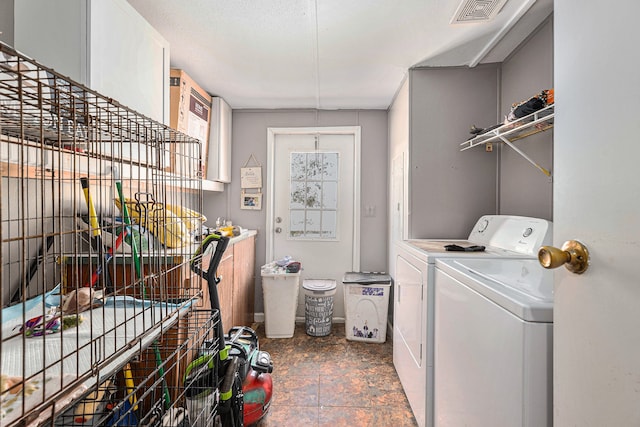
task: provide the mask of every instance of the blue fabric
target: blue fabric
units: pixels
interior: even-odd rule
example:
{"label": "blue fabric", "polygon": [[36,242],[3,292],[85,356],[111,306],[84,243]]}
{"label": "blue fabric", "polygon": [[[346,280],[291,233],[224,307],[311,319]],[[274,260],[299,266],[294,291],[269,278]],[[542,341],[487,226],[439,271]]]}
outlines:
{"label": "blue fabric", "polygon": [[[52,307],[61,306],[60,283],[55,288],[43,295],[39,295],[24,302],[2,309],[2,318],[3,322],[10,321],[17,319],[22,319],[23,313],[32,310],[40,305],[44,303],[44,307],[45,311]],[[190,300],[182,304],[136,299],[129,296],[112,296],[104,299],[104,305],[118,308],[135,307],[148,308],[152,307],[157,308],[163,308],[169,310],[177,309],[181,307],[185,308],[190,307],[192,301]]]}
{"label": "blue fabric", "polygon": [[[104,299],[104,305],[106,306],[119,308],[134,307],[132,306],[144,308],[157,307],[162,307],[168,309],[175,309],[180,308],[182,304],[176,304],[165,302],[154,301],[137,299],[129,296],[112,296]],[[191,299],[185,304],[184,308],[191,306]]]}
{"label": "blue fabric", "polygon": [[28,312],[44,302],[46,308],[54,306],[59,306],[60,296],[60,283],[55,288],[43,295],[39,295],[24,302],[2,309],[2,316],[3,322],[10,321],[16,319],[22,319],[23,312]]}

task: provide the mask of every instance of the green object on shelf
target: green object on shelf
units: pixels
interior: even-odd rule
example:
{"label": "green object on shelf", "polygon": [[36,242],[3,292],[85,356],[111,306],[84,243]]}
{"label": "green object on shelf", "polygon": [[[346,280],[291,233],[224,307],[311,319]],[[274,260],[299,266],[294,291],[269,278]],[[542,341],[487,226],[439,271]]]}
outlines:
{"label": "green object on shelf", "polygon": [[[124,236],[124,241],[132,247],[132,252],[134,245],[136,246],[136,250],[142,253],[149,252],[149,240],[147,234],[141,230],[139,226],[135,225],[130,225],[132,226],[128,226],[128,231],[125,237]],[[117,226],[115,229],[115,234],[118,235],[121,233],[124,227],[122,226]]]}
{"label": "green object on shelf", "polygon": [[[117,170],[113,172],[116,179],[115,183],[119,199],[121,203],[121,209],[123,217],[124,222],[128,229],[128,233],[130,233],[135,236],[131,227],[131,222],[123,194],[121,181]],[[131,245],[135,266],[136,275],[139,280],[142,276],[139,253],[136,242],[137,242],[137,238],[129,239],[129,244]],[[143,296],[145,296],[145,290],[143,286]]]}
{"label": "green object on shelf", "polygon": [[[115,183],[118,195],[121,205],[122,214],[125,225],[128,229],[128,234],[130,233],[134,238],[130,240],[136,275],[137,279],[143,279],[143,276],[141,266],[140,256],[137,245],[138,240],[133,232],[131,221],[122,189],[122,185],[120,180],[119,171],[115,168],[114,173]],[[154,351],[159,374],[163,382],[163,391],[166,410],[171,406],[171,401],[166,381],[164,369],[162,366],[162,359],[157,341],[154,341],[153,346]],[[146,288],[143,280],[142,283],[142,290],[143,298],[146,299]]]}

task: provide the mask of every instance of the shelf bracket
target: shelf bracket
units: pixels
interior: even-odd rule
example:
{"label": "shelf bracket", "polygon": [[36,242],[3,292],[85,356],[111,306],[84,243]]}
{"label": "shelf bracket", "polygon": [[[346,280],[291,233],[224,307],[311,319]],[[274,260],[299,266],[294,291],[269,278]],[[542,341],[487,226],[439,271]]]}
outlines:
{"label": "shelf bracket", "polygon": [[526,160],[538,169],[548,177],[551,177],[551,172],[538,164],[521,150],[518,148],[510,141],[505,137],[501,135],[497,135],[499,139],[506,144],[520,155]]}

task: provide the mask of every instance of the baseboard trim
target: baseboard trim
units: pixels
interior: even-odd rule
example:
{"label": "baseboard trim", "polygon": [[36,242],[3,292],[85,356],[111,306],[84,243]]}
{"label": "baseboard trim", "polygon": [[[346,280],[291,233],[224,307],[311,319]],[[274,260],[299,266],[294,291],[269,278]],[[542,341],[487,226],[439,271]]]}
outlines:
{"label": "baseboard trim", "polygon": [[[258,312],[254,313],[254,322],[259,323],[264,323],[265,319],[265,315],[264,312]],[[344,324],[345,322],[345,318],[343,317],[333,317],[332,322],[336,324]],[[295,321],[295,323],[305,323],[305,317],[303,316],[296,316]]]}
{"label": "baseboard trim", "polygon": [[[265,315],[262,311],[258,313],[254,313],[254,322],[263,324],[265,319]],[[387,339],[393,340],[393,325],[388,319],[387,324],[387,329],[386,333]],[[333,324],[345,324],[345,318],[343,317],[333,317]],[[295,322],[298,324],[305,324],[305,318],[301,316],[296,316]]]}

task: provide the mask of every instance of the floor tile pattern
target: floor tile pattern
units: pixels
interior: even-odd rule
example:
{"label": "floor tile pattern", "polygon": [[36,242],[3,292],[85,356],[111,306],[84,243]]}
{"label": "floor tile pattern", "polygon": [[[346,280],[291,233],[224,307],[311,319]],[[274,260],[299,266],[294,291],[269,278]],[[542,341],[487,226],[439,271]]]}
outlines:
{"label": "floor tile pattern", "polygon": [[293,338],[271,339],[265,337],[263,324],[255,325],[260,338],[260,347],[271,354],[274,364],[273,380],[274,388],[271,407],[266,417],[259,423],[257,427],[342,427],[412,427],[417,426],[393,365],[391,339],[384,343],[370,343],[349,341],[345,339],[344,324],[334,324],[330,335],[323,337],[314,337],[306,334],[304,325],[296,325]]}

